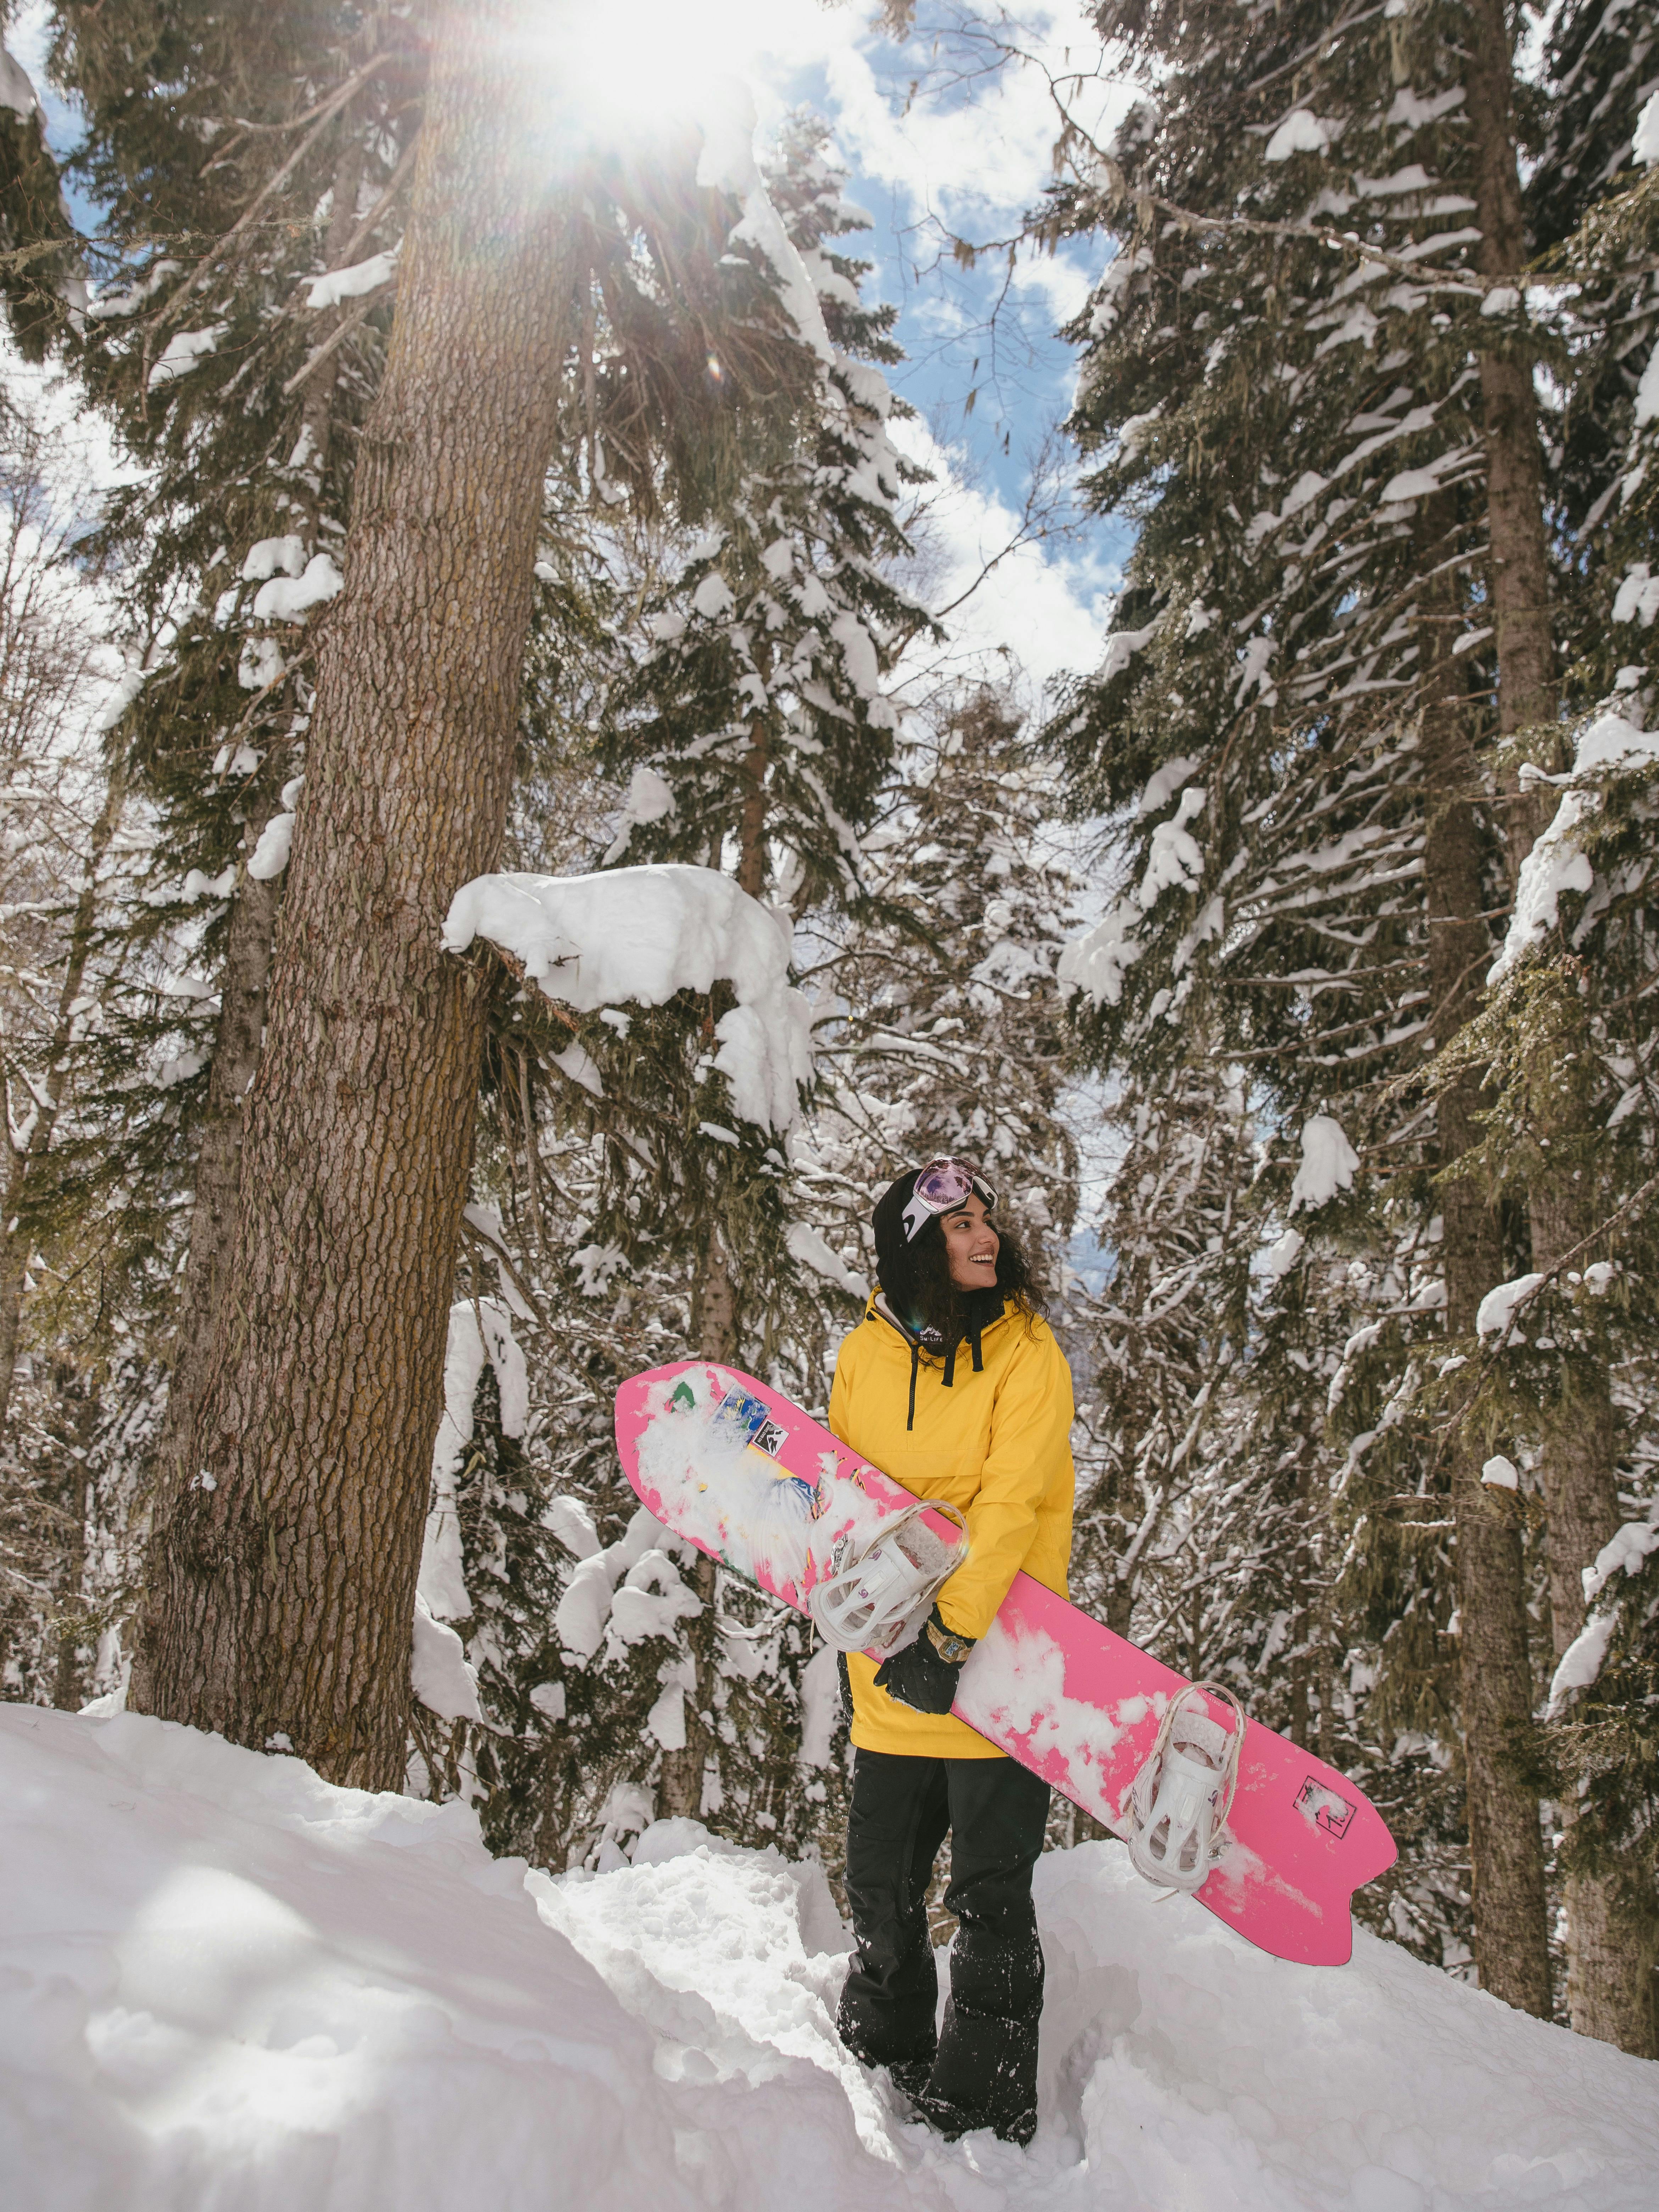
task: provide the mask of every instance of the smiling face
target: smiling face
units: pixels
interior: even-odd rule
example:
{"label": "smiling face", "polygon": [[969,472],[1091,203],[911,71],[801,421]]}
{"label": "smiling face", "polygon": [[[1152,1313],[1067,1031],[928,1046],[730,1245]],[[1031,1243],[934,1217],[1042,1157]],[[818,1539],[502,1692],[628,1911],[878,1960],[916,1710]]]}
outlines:
{"label": "smiling face", "polygon": [[994,1288],[1000,1242],[986,1206],[976,1193],[972,1194],[957,1207],[939,1217],[952,1282],[963,1290]]}

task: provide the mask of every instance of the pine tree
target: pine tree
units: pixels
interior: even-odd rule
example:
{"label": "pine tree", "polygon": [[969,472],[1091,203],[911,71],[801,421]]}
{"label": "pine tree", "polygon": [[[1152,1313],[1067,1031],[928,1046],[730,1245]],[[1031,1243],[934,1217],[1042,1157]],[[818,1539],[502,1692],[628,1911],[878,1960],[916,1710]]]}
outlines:
{"label": "pine tree", "polygon": [[[671,319],[617,268],[626,231],[532,173],[538,143],[523,82],[507,85],[506,26],[441,15],[433,48],[441,89],[429,94],[388,364],[364,437],[373,469],[356,487],[344,590],[325,631],[285,920],[273,963],[266,1047],[250,1103],[234,1251],[240,1321],[165,1473],[146,1615],[143,1699],[263,1742],[274,1723],[333,1774],[401,1773],[407,1689],[399,1658],[412,1589],[453,1241],[464,1199],[483,1024],[480,980],[441,954],[436,932],[455,885],[494,863],[504,826],[544,471],[560,429],[562,371],[582,335],[576,302],[592,272],[629,291],[634,326]],[[788,406],[799,337],[761,289],[722,276],[700,224],[731,216],[720,194],[693,217],[696,282],[756,301],[733,369],[739,395],[769,387]],[[315,1678],[280,1625],[286,1609],[313,1604],[307,1539],[246,1546],[247,1533],[292,1512],[335,1563],[356,1629],[326,1639],[313,1656],[346,1673]],[[392,1399],[346,1386],[368,1349],[344,1316],[373,1309],[398,1317]],[[383,1174],[418,1197],[365,1211],[360,1194]],[[499,223],[521,259],[494,260],[480,242]],[[644,227],[684,218],[666,184]],[[290,1297],[289,1240],[316,1296]],[[428,915],[418,932],[399,926],[406,907]],[[313,809],[330,835],[307,843]],[[212,1492],[191,1472],[214,1461]],[[379,1009],[362,1030],[347,1008]]]}
{"label": "pine tree", "polygon": [[[204,1381],[224,1295],[246,1098],[257,1065],[283,861],[314,684],[314,630],[339,582],[337,557],[349,513],[355,446],[383,358],[420,52],[396,21],[328,6],[204,11],[192,23],[139,1],[119,9],[61,9],[53,65],[88,120],[71,168],[106,211],[93,256],[108,272],[76,321],[76,366],[146,469],[109,502],[97,549],[124,576],[124,597],[146,653],[147,678],[123,727],[127,779],[157,816],[150,876],[127,926],[141,959],[105,1036],[106,1114],[74,1158],[79,1200],[106,1195],[108,1213],[126,1218],[136,1257],[169,1235],[181,1177],[190,1194],[189,1249],[173,1313],[165,1456],[178,1446]],[[349,265],[348,307],[310,306],[315,279]],[[134,1061],[170,1079],[134,1085]]]}
{"label": "pine tree", "polygon": [[[1654,1131],[1643,1074],[1650,1050],[1642,1012],[1651,962],[1643,912],[1650,840],[1642,827],[1654,691],[1642,616],[1656,516],[1643,462],[1652,434],[1640,382],[1659,338],[1659,310],[1650,270],[1659,203],[1635,158],[1634,137],[1656,63],[1653,27],[1571,9],[1556,23],[1550,56],[1551,123],[1529,190],[1543,241],[1577,282],[1562,312],[1575,343],[1551,479],[1562,526],[1578,550],[1562,574],[1558,627],[1570,655],[1564,689],[1576,738],[1571,755],[1532,744],[1524,775],[1550,818],[1520,874],[1514,919],[1484,1033],[1498,1088],[1485,1150],[1493,1177],[1525,1200],[1534,1221],[1525,1317],[1487,1349],[1489,1419],[1516,1457],[1537,1462],[1548,1515],[1550,1620],[1558,1674],[1556,1746],[1545,1766],[1561,1803],[1569,1948],[1568,2001],[1574,2026],[1647,2056],[1659,2047],[1652,1993],[1659,1908],[1632,1808],[1646,1784],[1625,1698],[1640,1696],[1641,1632],[1620,1621],[1620,1650],[1602,1688],[1592,1661],[1629,1607],[1608,1595],[1589,1620],[1592,1591],[1606,1592],[1608,1558],[1640,1540],[1650,1500],[1645,1401],[1650,1322],[1643,1296]],[[1613,1748],[1636,1759],[1629,1784],[1608,1780]],[[1539,770],[1563,769],[1559,802]]]}
{"label": "pine tree", "polygon": [[[860,304],[864,265],[825,246],[862,220],[844,209],[820,125],[796,118],[769,173],[769,191],[817,295],[831,353],[798,424],[755,427],[694,532],[684,499],[639,538],[643,572],[665,577],[654,591],[612,587],[613,603],[641,605],[642,634],[594,712],[596,757],[627,794],[605,861],[684,860],[731,872],[743,889],[818,915],[867,896],[859,844],[891,750],[893,718],[878,678],[918,616],[884,574],[903,542],[895,517],[903,474],[886,434],[890,311]],[[544,1387],[588,1408],[602,1438],[609,1391],[635,1367],[696,1349],[764,1372],[791,1394],[821,1405],[827,1392],[826,1344],[849,1303],[848,1272],[807,1224],[792,1221],[777,1133],[737,1111],[711,1039],[732,1006],[720,988],[660,1009],[627,1008],[538,1037],[533,1014],[500,1048],[520,1110],[491,1161],[491,1195],[510,1195],[508,1240],[556,1310],[576,1315],[570,1348],[548,1346]],[[804,1623],[670,1540],[635,1559],[635,1503],[610,1454],[589,1440],[559,1486],[554,1517],[592,1559],[604,1546],[626,1602],[523,1662],[547,1673],[553,1808],[537,1832],[544,1852],[590,1856],[615,1849],[618,1821],[659,1808],[751,1842],[812,1840],[828,1780],[799,1758],[803,1734],[821,1735],[822,1665],[805,1680],[811,1638]],[[507,1784],[500,1816],[523,1820],[533,1796],[530,1768]],[[627,1634],[630,1612],[657,1624],[650,1634]]]}
{"label": "pine tree", "polygon": [[948,684],[915,708],[881,823],[866,839],[872,902],[834,934],[823,981],[836,1012],[823,1055],[830,1085],[829,1109],[815,1121],[805,1180],[839,1255],[866,1268],[874,1261],[868,1223],[872,1201],[895,1174],[934,1154],[962,1153],[981,1163],[1060,1307],[1066,1289],[1066,1251],[1076,1213],[1079,1158],[1066,1114],[1066,1066],[1054,966],[1075,911],[1078,884],[1066,852],[1046,833],[1054,797],[1047,764],[1036,761],[1007,691]]}
{"label": "pine tree", "polygon": [[[242,1104],[257,1055],[281,861],[260,840],[291,790],[311,689],[303,609],[321,606],[338,576],[330,558],[312,559],[309,585],[288,574],[343,532],[352,447],[343,434],[372,389],[388,296],[359,298],[354,316],[307,307],[307,279],[396,234],[399,141],[420,58],[401,25],[326,6],[180,11],[124,4],[58,9],[52,65],[85,118],[73,170],[105,215],[98,236],[72,242],[56,187],[9,212],[13,238],[35,245],[9,267],[32,276],[28,297],[8,282],[14,326],[30,346],[52,344],[113,425],[129,465],[76,551],[98,563],[120,607],[131,669],[110,746],[112,809],[125,805],[144,859],[103,884],[100,911],[82,900],[77,927],[92,976],[60,1074],[64,1107],[36,1123],[56,1141],[31,1164],[26,1231],[59,1254],[64,1281],[98,1286],[82,1302],[37,1287],[33,1327],[44,1343],[70,1329],[82,1368],[136,1397],[100,1407],[95,1454],[113,1528],[125,1526],[143,1486],[126,1453],[155,1451],[158,1407],[176,1428],[191,1402],[223,1278],[224,1234],[235,1184]],[[134,1562],[97,1560],[109,1603]]]}
{"label": "pine tree", "polygon": [[[1498,1216],[1466,1170],[1480,1077],[1439,1096],[1437,1121],[1409,1103],[1425,1041],[1442,1048],[1474,1012],[1505,856],[1481,748],[1550,711],[1535,629],[1521,609],[1541,533],[1526,346],[1499,278],[1519,272],[1501,174],[1507,80],[1463,83],[1461,13],[1429,8],[1331,37],[1333,10],[1181,19],[1152,9],[1103,19],[1170,67],[1157,94],[1057,203],[1055,221],[1116,227],[1123,244],[1076,336],[1087,346],[1075,426],[1098,462],[1095,500],[1139,514],[1142,527],[1105,659],[1054,726],[1084,805],[1139,804],[1122,870],[1127,890],[1067,967],[1101,1008],[1097,1049],[1127,1051],[1142,1070],[1170,1066],[1194,1025],[1237,1056],[1287,1136],[1324,1116],[1368,1168],[1377,1200],[1370,1266],[1382,1279],[1409,1200],[1443,1222],[1444,1316],[1402,1323],[1401,1346],[1427,1325],[1470,1337],[1480,1298],[1502,1271]],[[1482,1978],[1534,2011],[1549,2006],[1536,1808],[1502,1763],[1504,1742],[1531,1711],[1521,1528],[1461,1430],[1433,1478],[1454,1496],[1466,1748]]]}
{"label": "pine tree", "polygon": [[58,167],[46,143],[45,120],[36,90],[8,48],[0,44],[0,298],[20,352],[30,362],[42,362],[61,325],[65,298],[80,289],[72,245],[72,227],[60,196]]}
{"label": "pine tree", "polygon": [[[858,833],[868,823],[890,749],[895,716],[880,680],[908,635],[925,621],[884,573],[904,544],[896,513],[907,471],[888,438],[891,308],[866,308],[858,289],[869,266],[837,252],[832,243],[864,222],[842,199],[842,177],[826,161],[824,126],[799,117],[788,126],[769,173],[769,191],[817,296],[830,349],[810,411],[776,444],[755,440],[708,524],[643,609],[651,644],[612,695],[599,757],[615,776],[629,772],[629,801],[606,860],[673,858],[730,870],[750,896],[773,896],[798,913],[862,898]],[[691,1338],[704,1356],[742,1362],[770,1353],[780,1306],[799,1306],[795,1248],[781,1211],[775,1153],[717,1140],[685,1164],[689,1183],[704,1194],[692,1242]],[[693,1571],[701,1611],[686,1633],[692,1695],[684,1745],[668,1747],[662,1787],[669,1811],[696,1817],[726,1790],[738,1725],[727,1713],[714,1732],[730,1740],[724,1753],[698,1716],[715,1713],[733,1676],[716,1651],[715,1621],[728,1578],[702,1560]],[[793,1628],[786,1635],[798,1667],[805,1642]]]}
{"label": "pine tree", "polygon": [[757,452],[708,532],[691,545],[643,610],[653,645],[612,695],[598,751],[611,775],[629,777],[629,799],[609,860],[689,859],[734,869],[750,895],[775,894],[797,911],[862,897],[857,840],[890,760],[896,716],[880,683],[902,643],[927,620],[894,585],[888,572],[906,545],[896,514],[902,486],[920,478],[893,447],[886,425],[896,407],[881,368],[897,356],[888,334],[896,310],[864,306],[858,288],[871,266],[836,251],[831,242],[864,222],[841,198],[844,178],[825,161],[825,126],[798,116],[788,128],[769,179],[772,195],[813,283],[834,351],[812,414],[775,453]]}
{"label": "pine tree", "polygon": [[1632,499],[1643,505],[1640,484],[1621,499],[1620,487],[1639,457],[1631,451],[1635,393],[1653,346],[1659,309],[1643,260],[1653,220],[1650,192],[1644,198],[1633,137],[1644,104],[1659,88],[1659,33],[1645,14],[1576,0],[1553,16],[1545,65],[1541,143],[1527,190],[1527,212],[1534,242],[1547,265],[1569,266],[1582,291],[1566,309],[1574,331],[1573,374],[1566,386],[1549,487],[1562,521],[1589,554],[1582,569],[1600,588],[1565,590],[1559,620],[1563,661],[1577,696],[1601,696],[1612,687],[1626,628],[1608,624],[1607,568],[1617,580],[1624,572],[1607,558]]}

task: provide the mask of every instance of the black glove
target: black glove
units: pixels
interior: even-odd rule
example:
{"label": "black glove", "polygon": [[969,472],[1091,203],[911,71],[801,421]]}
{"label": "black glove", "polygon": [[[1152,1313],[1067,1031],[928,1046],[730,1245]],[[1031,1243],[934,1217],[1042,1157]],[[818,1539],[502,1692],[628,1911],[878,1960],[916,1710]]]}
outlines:
{"label": "black glove", "polygon": [[883,1662],[875,1675],[875,1684],[898,1702],[932,1716],[948,1714],[953,1703],[962,1666],[973,1648],[973,1640],[960,1637],[945,1626],[936,1605],[914,1642]]}

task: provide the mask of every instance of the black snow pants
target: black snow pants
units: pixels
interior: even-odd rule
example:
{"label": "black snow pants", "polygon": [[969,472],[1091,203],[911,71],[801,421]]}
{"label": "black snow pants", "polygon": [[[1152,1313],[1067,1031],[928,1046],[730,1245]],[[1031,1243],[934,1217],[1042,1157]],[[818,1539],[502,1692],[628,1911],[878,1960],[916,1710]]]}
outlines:
{"label": "black snow pants", "polygon": [[[937,1759],[856,1751],[848,1844],[847,1887],[858,1949],[841,1999],[837,2026],[845,2045],[866,2064],[886,2064],[926,2118],[950,2136],[987,2126],[1013,2142],[1028,2142],[1036,2126],[1037,2046],[1044,1970],[1031,1894],[1032,1871],[1043,1844],[1050,1789],[1011,1759]],[[960,1923],[951,1955],[950,1990],[942,2031],[936,2031],[937,1978],[925,1907],[934,1859],[948,1828],[951,1835],[951,1876],[945,1902]]]}

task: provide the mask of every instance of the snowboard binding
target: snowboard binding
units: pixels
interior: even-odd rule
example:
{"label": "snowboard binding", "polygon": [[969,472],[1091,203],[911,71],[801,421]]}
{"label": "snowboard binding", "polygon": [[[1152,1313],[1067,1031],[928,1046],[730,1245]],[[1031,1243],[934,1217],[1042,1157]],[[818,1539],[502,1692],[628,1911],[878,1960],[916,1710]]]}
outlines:
{"label": "snowboard binding", "polygon": [[[1225,1826],[1237,1783],[1245,1722],[1237,1698],[1223,1687],[1209,1683],[1185,1686],[1165,1710],[1152,1752],[1135,1778],[1128,1799],[1130,1858],[1139,1874],[1169,1890],[1191,1893],[1200,1889],[1232,1839]],[[1231,1729],[1210,1717],[1205,1693],[1229,1706],[1237,1723]]]}
{"label": "snowboard binding", "polygon": [[[854,1559],[837,1553],[829,1576],[812,1589],[807,1601],[811,1616],[825,1642],[836,1650],[885,1659],[912,1639],[923,1625],[942,1584],[967,1559],[967,1522],[958,1509],[946,1503],[912,1508],[890,1520],[872,1542]],[[962,1532],[959,1540],[948,1544],[926,1526],[924,1512],[933,1512],[951,1520]]]}

